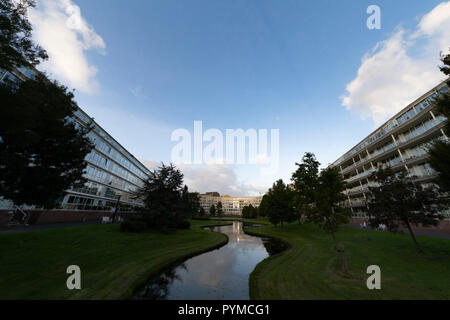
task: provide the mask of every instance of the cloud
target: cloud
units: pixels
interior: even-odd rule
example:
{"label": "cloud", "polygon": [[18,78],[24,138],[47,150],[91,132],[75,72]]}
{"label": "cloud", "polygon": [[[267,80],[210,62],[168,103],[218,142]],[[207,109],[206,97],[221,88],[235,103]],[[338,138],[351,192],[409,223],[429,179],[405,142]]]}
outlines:
{"label": "cloud", "polygon": [[104,55],[106,46],[103,40],[87,22],[82,16],[80,8],[70,0],[41,0],[36,8],[30,10],[29,15],[29,19],[33,27],[33,37],[47,52],[50,59],[42,64],[42,68],[56,78],[71,87],[77,90],[88,93],[92,93],[98,88],[98,84],[96,80],[97,68],[89,63],[86,56],[86,51],[93,49]]}
{"label": "cloud", "polygon": [[264,194],[268,188],[263,186],[256,186],[239,182],[236,174],[231,166],[220,164],[207,164],[205,165],[180,165],[179,167],[184,175],[184,181],[191,191],[194,191],[202,193],[212,191],[218,191],[221,195],[242,196],[246,196]]}
{"label": "cloud", "polygon": [[440,72],[437,66],[439,62],[439,53],[447,51],[450,44],[450,1],[442,3],[421,18],[414,31],[397,28],[389,38],[376,44],[372,50],[364,55],[356,78],[346,85],[346,93],[341,97],[342,105],[358,114],[363,118],[371,117],[376,125],[379,125],[437,84],[446,78]]}
{"label": "cloud", "polygon": [[139,85],[134,88],[130,89],[131,93],[137,98],[147,99],[147,97],[144,93],[143,87]]}

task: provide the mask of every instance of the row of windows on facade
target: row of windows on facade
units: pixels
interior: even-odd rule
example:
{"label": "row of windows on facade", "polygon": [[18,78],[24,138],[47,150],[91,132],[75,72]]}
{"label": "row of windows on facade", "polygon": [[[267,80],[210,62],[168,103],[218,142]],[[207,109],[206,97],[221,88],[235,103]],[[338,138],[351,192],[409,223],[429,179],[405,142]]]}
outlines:
{"label": "row of windows on facade", "polygon": [[[69,196],[67,202],[63,205],[63,209],[75,210],[98,211],[110,211],[116,207],[116,202],[95,199],[76,196]],[[119,206],[118,210],[122,212],[125,211],[134,211],[136,206],[120,203],[119,202]]]}
{"label": "row of windows on facade", "polygon": [[395,119],[391,120],[386,124],[382,128],[352,150],[347,153],[338,159],[335,163],[336,166],[340,164],[355,154],[362,150],[371,143],[385,135],[406,121],[412,118],[428,107],[432,101],[434,99],[440,94],[448,91],[448,85],[443,85],[438,91],[427,97],[413,107],[409,109]]}
{"label": "row of windows on facade", "polygon": [[[117,161],[135,174],[145,180],[151,172],[141,164],[113,139],[107,134],[101,128],[94,124],[91,119],[85,115],[79,110],[76,110],[74,113],[76,117],[86,124],[93,124],[94,126],[94,130],[90,132],[90,137],[93,141],[95,145],[98,141],[106,145],[106,147],[102,147],[106,152],[103,153],[108,154],[112,152],[114,157],[117,157]],[[107,144],[102,141],[94,133],[107,141],[111,146]],[[112,149],[111,147],[112,145],[116,150]],[[125,157],[121,155],[129,155]],[[113,150],[114,152],[110,151]],[[116,160],[116,158],[113,159]]]}
{"label": "row of windows on facade", "polygon": [[105,184],[129,193],[136,191],[137,187],[134,185],[103,170],[92,166],[87,164],[86,170],[85,177],[90,180]]}

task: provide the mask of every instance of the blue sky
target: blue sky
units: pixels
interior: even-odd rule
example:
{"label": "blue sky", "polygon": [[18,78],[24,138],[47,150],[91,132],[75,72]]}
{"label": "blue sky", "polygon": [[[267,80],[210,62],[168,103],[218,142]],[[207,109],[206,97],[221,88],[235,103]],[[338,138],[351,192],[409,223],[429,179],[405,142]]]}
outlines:
{"label": "blue sky", "polygon": [[[149,165],[155,161],[170,162],[171,149],[176,143],[170,140],[171,132],[179,127],[193,131],[193,120],[203,120],[203,128],[232,129],[280,129],[280,169],[275,175],[261,176],[256,165],[239,165],[185,167],[187,182],[200,192],[218,190],[224,193],[262,193],[277,177],[288,181],[296,163],[306,151],[314,152],[323,165],[331,163],[409,101],[423,93],[442,78],[437,70],[439,51],[449,37],[450,5],[445,1],[408,1],[404,0],[286,1],[241,0],[237,1],[183,1],[41,0],[31,17],[35,30],[35,37],[49,52],[50,60],[40,67],[76,90],[76,99],[81,107],[131,152]],[[381,7],[381,30],[369,30],[366,26],[366,9],[371,3]],[[415,79],[397,78],[401,72],[415,72]],[[63,23],[65,18],[76,22],[74,27]],[[382,98],[371,98],[371,92],[378,92]],[[344,107],[343,96],[349,97]],[[61,53],[73,47],[69,54]]]}

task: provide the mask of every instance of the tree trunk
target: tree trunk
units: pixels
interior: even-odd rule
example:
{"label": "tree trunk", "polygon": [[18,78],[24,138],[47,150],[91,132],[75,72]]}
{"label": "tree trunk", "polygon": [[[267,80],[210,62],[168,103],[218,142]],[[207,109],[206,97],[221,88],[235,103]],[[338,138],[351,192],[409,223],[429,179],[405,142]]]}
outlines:
{"label": "tree trunk", "polygon": [[334,232],[330,232],[333,239],[334,244],[334,248],[341,266],[341,271],[345,274],[349,274],[348,267],[346,256],[344,250],[339,249],[338,243],[336,238]]}
{"label": "tree trunk", "polygon": [[424,253],[424,252],[417,241],[410,225],[409,221],[407,220],[406,219],[405,223],[413,240],[414,243],[419,253]]}

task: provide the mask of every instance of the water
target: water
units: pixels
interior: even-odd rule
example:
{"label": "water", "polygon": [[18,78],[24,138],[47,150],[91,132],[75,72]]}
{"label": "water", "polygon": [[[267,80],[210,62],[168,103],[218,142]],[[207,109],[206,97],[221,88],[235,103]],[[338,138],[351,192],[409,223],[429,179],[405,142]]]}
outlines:
{"label": "water", "polygon": [[218,249],[204,253],[187,260],[177,267],[168,269],[159,276],[148,280],[146,284],[136,290],[133,298],[137,299],[198,300],[221,299],[249,299],[249,275],[254,269],[256,265],[271,254],[283,249],[279,242],[268,239],[248,235],[243,232],[242,222],[233,221],[233,225],[207,228],[212,231],[220,232],[228,235],[229,241],[226,245]]}

